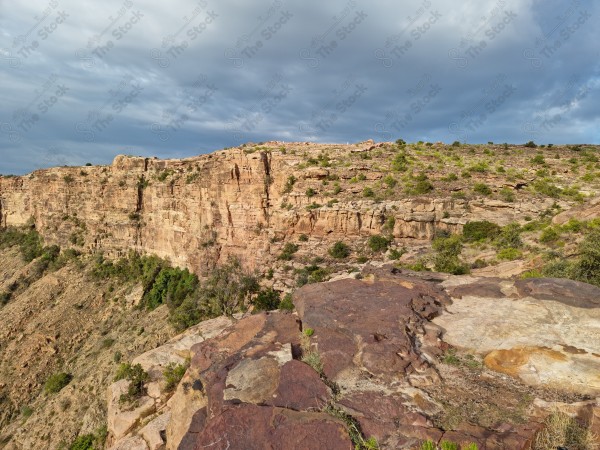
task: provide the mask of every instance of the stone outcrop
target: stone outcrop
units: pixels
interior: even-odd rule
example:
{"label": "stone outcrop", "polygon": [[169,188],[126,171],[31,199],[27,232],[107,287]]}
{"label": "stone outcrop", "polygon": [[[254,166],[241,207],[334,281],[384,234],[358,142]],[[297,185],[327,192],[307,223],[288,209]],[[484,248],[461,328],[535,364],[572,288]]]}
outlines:
{"label": "stone outcrop", "polygon": [[[206,322],[205,329],[216,330],[212,338],[195,340],[190,336],[200,333],[199,329],[176,341],[190,346],[191,364],[176,391],[155,420],[121,438],[115,448],[130,442],[137,434],[145,439],[143,450],[151,448],[148,427],[166,438],[165,447],[169,450],[190,450],[209,446],[216,449],[349,449],[366,439],[375,438],[381,449],[417,449],[424,440],[475,443],[482,449],[528,450],[545,417],[558,405],[597,433],[600,429],[600,406],[597,379],[600,341],[599,290],[586,284],[552,279],[526,280],[487,279],[412,272],[367,266],[359,279],[350,278],[305,286],[293,294],[297,313],[277,312],[243,316],[228,325],[222,319]],[[451,347],[466,354],[469,366],[443,364]],[[467,392],[476,396],[478,411],[456,411]],[[172,343],[148,353],[142,360],[155,360],[148,355],[173,352],[175,347]]]}
{"label": "stone outcrop", "polygon": [[[600,396],[600,288],[575,281],[560,279],[544,279],[508,280],[492,279],[476,280],[466,277],[458,280],[463,284],[449,288],[454,301],[448,308],[449,313],[434,319],[434,323],[444,328],[444,340],[450,344],[468,349],[485,357],[484,362],[491,369],[518,377],[528,384],[578,392]],[[454,284],[457,280],[451,280],[447,284]]]}
{"label": "stone outcrop", "polygon": [[[167,434],[167,425],[172,422],[180,427],[188,428],[194,411],[185,413],[196,404],[186,394],[189,389],[184,388],[174,396],[165,386],[163,372],[169,364],[184,364],[190,357],[190,349],[195,345],[219,335],[223,330],[231,326],[237,316],[232,318],[222,317],[205,321],[190,328],[161,346],[146,352],[133,359],[132,364],[140,364],[149,375],[146,395],[135,400],[134,404],[121,401],[121,396],[127,392],[129,381],[120,380],[112,384],[107,391],[107,420],[110,433],[109,445],[111,449],[159,450],[164,447]],[[172,411],[176,420],[171,422]],[[178,435],[175,431],[171,436]]]}

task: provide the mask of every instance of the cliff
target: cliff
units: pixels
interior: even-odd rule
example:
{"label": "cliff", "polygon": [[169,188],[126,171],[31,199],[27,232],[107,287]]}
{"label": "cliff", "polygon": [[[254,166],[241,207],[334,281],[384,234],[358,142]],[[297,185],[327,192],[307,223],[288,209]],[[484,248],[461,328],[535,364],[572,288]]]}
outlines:
{"label": "cliff", "polygon": [[[373,234],[381,234],[385,228],[394,238],[421,241],[431,239],[437,230],[458,231],[469,220],[490,220],[501,225],[540,213],[556,202],[552,198],[527,194],[521,188],[534,178],[533,171],[523,171],[517,180],[493,173],[473,173],[473,180],[445,182],[443,177],[460,170],[440,159],[440,152],[452,153],[453,147],[438,145],[424,153],[417,147],[404,150],[413,160],[413,167],[426,173],[436,189],[430,193],[409,194],[410,179],[403,190],[397,179],[405,174],[392,171],[391,165],[399,150],[395,145],[366,143],[345,146],[337,145],[271,142],[260,146],[222,150],[206,155],[179,160],[118,156],[110,166],[50,168],[19,177],[0,177],[0,221],[2,226],[23,225],[32,220],[47,243],[69,246],[117,257],[131,249],[168,258],[174,264],[201,273],[234,255],[250,268],[262,267],[275,259],[285,241],[304,233],[310,238],[303,251],[310,255],[337,240],[347,240],[357,245]],[[483,178],[497,194],[503,188],[517,193],[517,199],[509,202],[498,196],[464,195],[477,176]],[[518,169],[524,165],[512,154],[507,165]],[[472,159],[487,158],[493,163],[493,158],[477,154]]]}

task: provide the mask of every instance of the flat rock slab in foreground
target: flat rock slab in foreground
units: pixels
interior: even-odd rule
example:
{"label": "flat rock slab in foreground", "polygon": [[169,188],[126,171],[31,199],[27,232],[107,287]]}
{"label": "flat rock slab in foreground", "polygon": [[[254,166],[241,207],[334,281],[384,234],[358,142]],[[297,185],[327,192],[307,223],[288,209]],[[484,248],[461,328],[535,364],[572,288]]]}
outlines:
{"label": "flat rock slab in foreground", "polygon": [[533,386],[542,386],[572,391],[584,394],[600,395],[600,288],[575,281],[560,279],[531,279],[514,281],[486,279],[448,288],[454,300],[447,312],[436,318],[433,322],[444,328],[444,341],[482,355],[487,366],[494,370],[514,376]]}

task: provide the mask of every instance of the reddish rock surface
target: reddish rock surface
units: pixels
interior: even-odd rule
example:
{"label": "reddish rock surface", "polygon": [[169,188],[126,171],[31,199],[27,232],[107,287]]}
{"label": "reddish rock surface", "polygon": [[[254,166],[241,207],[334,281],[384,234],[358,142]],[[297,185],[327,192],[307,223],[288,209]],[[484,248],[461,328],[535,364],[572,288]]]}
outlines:
{"label": "reddish rock surface", "polygon": [[[435,275],[415,276],[395,270],[370,268],[362,280],[349,279],[306,286],[295,292],[294,299],[298,314],[276,312],[259,314],[242,319],[220,336],[193,346],[192,365],[188,374],[207,396],[207,406],[197,411],[185,436],[177,448],[183,450],[206,448],[233,449],[352,449],[356,443],[351,441],[348,427],[357,428],[363,439],[376,438],[380,449],[416,449],[427,439],[438,443],[445,440],[461,444],[476,443],[481,450],[527,450],[543,420],[542,414],[529,419],[511,418],[513,398],[518,399],[522,388],[513,388],[506,376],[483,373],[477,375],[467,371],[465,380],[452,381],[461,383],[459,395],[465,398],[465,392],[494,390],[484,395],[499,396],[507,395],[507,401],[486,409],[486,420],[464,420],[469,411],[460,411],[460,421],[452,425],[444,424],[452,410],[452,398],[443,393],[445,381],[438,369],[439,357],[449,347],[440,339],[441,331],[430,321],[450,306],[450,298],[439,282],[446,278]],[[502,293],[490,280],[479,284],[473,279],[471,289],[466,285],[448,289],[455,298],[478,291],[495,298]],[[302,345],[304,353],[310,350],[319,354],[323,369],[322,375],[300,359]],[[532,283],[519,286],[538,295],[563,289],[559,284]],[[311,337],[302,337],[301,330],[313,329]]]}

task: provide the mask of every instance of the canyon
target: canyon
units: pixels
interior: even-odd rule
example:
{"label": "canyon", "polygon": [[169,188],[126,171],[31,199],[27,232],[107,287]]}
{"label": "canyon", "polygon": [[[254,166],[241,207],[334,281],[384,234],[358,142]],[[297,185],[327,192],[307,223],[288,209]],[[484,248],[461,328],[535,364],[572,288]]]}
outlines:
{"label": "canyon", "polygon": [[[0,293],[10,292],[0,310],[0,449],[9,450],[36,448],[66,449],[85,436],[109,450],[264,449],[419,449],[448,442],[459,448],[538,450],[554,416],[579,433],[579,449],[596,449],[600,430],[600,287],[563,277],[547,268],[555,262],[575,261],[599,224],[600,173],[597,145],[532,148],[524,146],[360,141],[351,145],[272,142],[219,150],[207,155],[172,160],[120,155],[110,165],[48,168],[22,176],[0,176],[0,233],[21,230],[38,233],[44,244],[75,255],[58,268],[39,271],[39,259],[24,261],[17,245],[0,246]],[[162,257],[172,266],[191,270],[203,282],[212,271],[235,259],[264,286],[290,298],[291,310],[259,311],[252,302],[236,313],[205,320],[181,332],[173,328],[166,303],[152,309],[141,308],[146,289],[140,280],[90,276],[100,257],[113,262],[132,253]],[[130,385],[114,377],[124,363],[139,364],[147,376],[140,397],[124,403]],[[440,274],[440,254],[459,236],[459,267]],[[69,384],[55,393],[46,392],[47,379],[60,371],[70,374]],[[177,365],[186,371],[173,387],[167,380],[167,368]],[[488,236],[470,239],[469,224],[490,230]]]}

